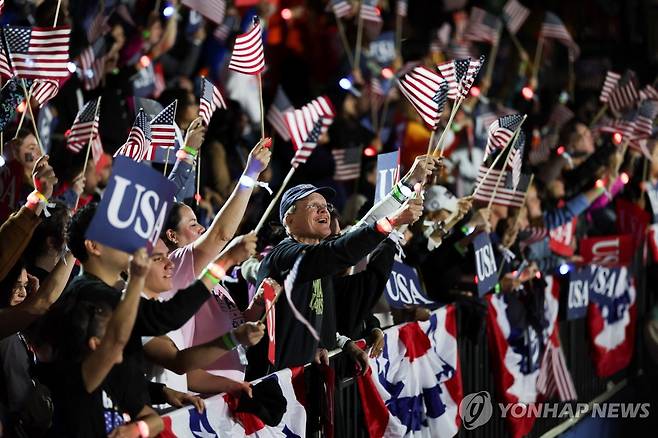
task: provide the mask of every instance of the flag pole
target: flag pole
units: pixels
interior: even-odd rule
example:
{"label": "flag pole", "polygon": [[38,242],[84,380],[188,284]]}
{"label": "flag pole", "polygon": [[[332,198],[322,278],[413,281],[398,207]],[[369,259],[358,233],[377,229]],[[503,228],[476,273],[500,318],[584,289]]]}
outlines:
{"label": "flag pole", "polygon": [[601,119],[606,112],[608,108],[608,103],[605,103],[601,108],[596,114],[590,123],[589,128],[593,128],[596,123]]}
{"label": "flag pole", "polygon": [[171,147],[167,147],[167,149],[165,159],[163,174],[163,176],[167,176],[168,161],[169,159],[170,151]]}
{"label": "flag pole", "polygon": [[[29,98],[26,100],[27,104],[27,109],[30,113],[32,125],[34,130],[34,134],[37,140],[37,142],[42,153],[45,155],[45,151],[39,135],[36,123],[30,102],[31,98]],[[22,89],[23,87],[24,94],[27,98],[28,93],[24,79],[21,79]],[[24,111],[24,115],[25,113],[27,111]]]}
{"label": "flag pole", "polygon": [[201,197],[200,192],[200,181],[201,173],[200,175],[201,161],[201,149],[199,149],[197,156],[197,161],[196,166],[197,164],[196,173],[196,187],[195,200],[198,208],[200,201]]}
{"label": "flag pole", "polygon": [[[482,184],[486,179],[497,163],[503,154],[503,153],[498,154],[480,182],[473,191],[472,196],[479,190]],[[505,146],[506,149],[511,144],[512,144],[515,139],[520,131],[521,127],[526,119],[528,115],[524,115],[524,117],[515,131],[510,141]]]}
{"label": "flag pole", "polygon": [[[530,63],[529,55],[528,54],[521,44],[516,35],[507,29],[511,40],[519,53],[522,61],[524,61]],[[532,69],[532,65],[531,63],[531,67]]]}
{"label": "flag pole", "polygon": [[32,89],[30,89],[28,94],[26,96],[26,106],[23,110],[19,123],[18,127],[17,127],[15,135],[13,138],[17,138],[18,134],[23,125],[26,114],[28,110],[27,107],[29,100],[31,99]]}
{"label": "flag pole", "polygon": [[460,94],[459,100],[455,103],[453,107],[448,121],[445,128],[444,128],[438,141],[436,149],[433,151],[433,155],[436,155],[437,150],[438,150],[440,146],[439,157],[443,157],[443,154],[445,147],[443,143],[445,137],[458,111],[458,110],[465,98]]}
{"label": "flag pole", "polygon": [[264,122],[265,117],[264,112],[263,95],[262,78],[262,74],[258,73],[259,93],[260,115],[261,139],[262,141],[265,137]]}
{"label": "flag pole", "polygon": [[[170,153],[171,147],[167,147],[166,155],[165,159],[163,175],[166,177],[167,175],[168,162]],[[174,120],[177,109],[177,99],[173,102],[175,102],[174,113]],[[182,147],[186,146],[183,143]],[[174,123],[175,125],[175,120]]]}
{"label": "flag pole", "polygon": [[57,25],[59,15],[61,4],[61,0],[58,0],[55,15],[53,27],[56,27]]}
{"label": "flag pole", "polygon": [[379,130],[378,128],[377,134],[379,137],[379,135],[384,124],[388,113],[389,103],[390,102],[389,95],[390,89],[393,87],[389,87],[384,97],[384,102],[381,116],[377,126],[378,126]]}
{"label": "flag pole", "polygon": [[354,68],[360,70],[360,63],[361,49],[363,29],[363,22],[361,12],[362,2],[359,5],[359,14],[357,24],[357,31],[355,51]]}
{"label": "flag pole", "polygon": [[[92,129],[90,133],[86,152],[85,159],[82,172],[83,177],[84,177],[88,163],[92,144],[94,135],[94,130]],[[103,96],[99,96],[98,99],[95,110],[94,121],[95,122],[98,115],[100,105],[101,97]],[[76,202],[75,204],[74,211],[77,210],[80,197],[79,193],[76,198]],[[97,131],[95,135],[99,135]]]}
{"label": "flag pole", "polygon": [[351,68],[354,69],[354,61],[352,51],[349,45],[345,32],[344,25],[339,17],[335,17],[337,25],[339,35]]}
{"label": "flag pole", "polygon": [[[497,181],[490,199],[487,206],[487,210],[490,210],[497,192],[499,186],[503,176],[506,172],[505,171],[506,163],[513,147],[514,142],[518,136],[518,131],[517,133],[508,147],[505,156],[506,154],[505,162],[501,171],[497,179]],[[500,154],[501,156],[504,152]]]}
{"label": "flag pole", "polygon": [[265,223],[269,215],[283,193],[287,185],[290,181],[295,172],[296,167],[292,166],[282,183],[279,189],[271,201],[254,230],[256,234],[258,233]]}

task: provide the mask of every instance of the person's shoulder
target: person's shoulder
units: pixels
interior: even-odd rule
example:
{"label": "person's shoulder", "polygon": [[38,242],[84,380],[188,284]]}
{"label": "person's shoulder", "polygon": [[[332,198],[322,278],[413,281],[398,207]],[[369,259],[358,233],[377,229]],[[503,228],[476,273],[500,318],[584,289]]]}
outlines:
{"label": "person's shoulder", "polygon": [[112,286],[108,285],[99,279],[88,274],[81,274],[74,279],[67,287],[64,293],[66,296],[71,297],[75,296],[77,299],[82,300],[82,299],[91,301],[104,300],[109,300],[114,301],[120,299],[121,295],[121,292]]}

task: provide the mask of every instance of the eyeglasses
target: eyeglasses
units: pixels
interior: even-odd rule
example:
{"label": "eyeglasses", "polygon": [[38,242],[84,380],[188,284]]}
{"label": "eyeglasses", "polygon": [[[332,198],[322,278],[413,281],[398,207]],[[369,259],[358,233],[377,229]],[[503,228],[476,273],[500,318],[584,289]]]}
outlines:
{"label": "eyeglasses", "polygon": [[330,203],[325,204],[311,203],[312,204],[308,204],[304,207],[308,210],[315,210],[317,214],[318,213],[325,209],[331,214],[336,211],[334,206]]}

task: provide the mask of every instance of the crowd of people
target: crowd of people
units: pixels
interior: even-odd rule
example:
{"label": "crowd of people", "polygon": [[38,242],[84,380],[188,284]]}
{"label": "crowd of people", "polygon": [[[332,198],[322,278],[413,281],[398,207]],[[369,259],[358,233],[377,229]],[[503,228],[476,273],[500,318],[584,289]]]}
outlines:
{"label": "crowd of people", "polygon": [[[458,303],[464,315],[462,336],[482,337],[487,305],[477,292],[472,238],[488,232],[501,270],[496,292],[518,297],[520,317],[543,325],[536,289],[543,276],[566,264],[578,263],[579,256],[558,254],[550,244],[550,231],[577,220],[574,236],[615,234],[614,198],[624,198],[655,214],[645,188],[658,180],[657,150],[649,139],[649,157],[619,147],[609,134],[590,128],[597,96],[581,88],[569,93],[552,77],[555,63],[545,62],[529,100],[519,94],[528,60],[513,54],[514,45],[503,43],[493,72],[465,102],[449,127],[443,157],[425,152],[432,133],[385,72],[397,72],[409,61],[431,66],[448,59],[459,44],[473,56],[489,51],[461,40],[466,3],[428,22],[409,6],[416,25],[405,27],[401,51],[384,67],[364,55],[361,65],[350,66],[355,22],[339,30],[326,2],[243,2],[245,6],[227,6],[226,15],[234,20],[223,36],[215,31],[222,27],[176,1],[5,1],[2,23],[46,27],[55,22],[72,27],[70,58],[75,61],[88,46],[104,41],[98,81],[90,87],[81,67],[60,83],[58,95],[44,105],[32,98],[32,116],[24,104],[5,124],[0,186],[0,437],[156,437],[164,428],[159,412],[186,405],[204,410],[203,395],[226,393],[238,398],[252,395],[251,381],[281,369],[313,362],[328,364],[328,352],[340,348],[361,373],[383,349],[383,326],[428,318],[429,310],[420,305],[392,309],[382,295],[397,256],[418,271],[426,297],[439,304]],[[144,97],[166,105],[177,100],[175,120],[184,155],[171,154],[172,162],[148,162],[176,185],[176,201],[153,248],[129,254],[85,237],[110,177],[113,153],[124,143]],[[297,108],[323,93],[332,103],[337,115],[307,162],[299,166],[264,228],[254,231],[272,197],[254,180],[279,188],[295,150],[273,126],[266,126],[267,138],[261,138],[257,79],[226,70],[234,37],[246,29],[256,14],[265,28],[266,65],[262,88],[267,109],[279,89],[284,91]],[[475,199],[472,195],[487,139],[488,122],[511,112],[528,113],[523,171],[534,175],[520,208]],[[66,148],[68,131],[83,103],[101,96],[99,129],[103,152],[92,155]],[[374,202],[378,178],[376,154],[398,150],[401,176],[386,196]],[[226,95],[228,109],[218,109],[208,126],[198,117],[201,76],[209,77]],[[269,337],[262,322],[269,310],[263,297],[266,286],[278,292],[289,286],[293,307],[283,297],[276,305],[276,350],[273,360],[268,359]],[[347,180],[336,177],[341,164],[335,151],[357,149],[359,172]],[[394,28],[394,2],[380,2],[385,30]],[[572,117],[555,120],[552,110],[569,106]],[[372,81],[389,82],[382,99]],[[518,82],[505,75],[520,64]],[[365,53],[371,40],[366,34],[361,42]],[[448,123],[449,109],[440,120],[441,129]],[[447,41],[437,31],[449,25]],[[354,341],[364,338],[367,346],[361,349]],[[554,60],[562,53],[548,50]]]}

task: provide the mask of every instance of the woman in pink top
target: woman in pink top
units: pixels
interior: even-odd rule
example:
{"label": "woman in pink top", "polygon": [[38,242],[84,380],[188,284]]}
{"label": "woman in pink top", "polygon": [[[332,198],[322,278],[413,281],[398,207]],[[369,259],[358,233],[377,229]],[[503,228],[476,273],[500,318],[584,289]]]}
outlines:
{"label": "woman in pink top", "polygon": [[[162,237],[170,251],[168,258],[173,263],[172,282],[172,290],[161,295],[165,300],[195,280],[204,267],[218,256],[230,260],[232,265],[238,264],[255,253],[256,245],[256,235],[252,233],[233,239],[242,219],[255,184],[259,176],[269,164],[271,139],[267,138],[259,142],[250,153],[245,170],[234,190],[207,230],[199,224],[193,210],[184,204],[175,204],[165,225]],[[244,319],[227,292],[218,285],[213,291],[213,295],[191,320],[182,327],[183,347],[187,348],[196,345],[202,344],[240,325]],[[233,351],[225,355],[220,366],[228,368],[226,373],[216,369],[214,364],[205,368],[216,374],[243,381],[244,375],[238,352]],[[198,382],[197,388],[206,388],[198,392],[217,392],[218,382],[208,378],[205,382]],[[203,333],[194,327],[198,324],[202,327]],[[228,302],[232,305],[221,305]]]}

